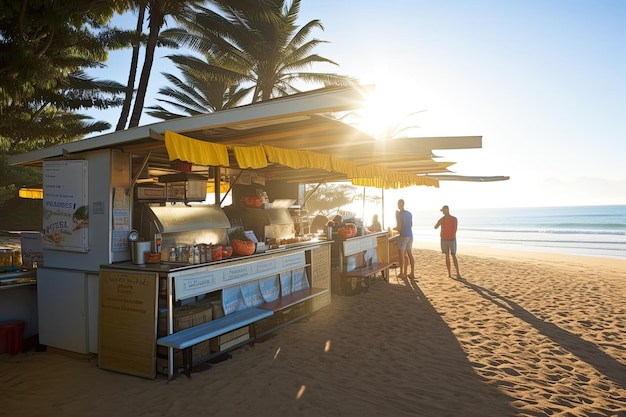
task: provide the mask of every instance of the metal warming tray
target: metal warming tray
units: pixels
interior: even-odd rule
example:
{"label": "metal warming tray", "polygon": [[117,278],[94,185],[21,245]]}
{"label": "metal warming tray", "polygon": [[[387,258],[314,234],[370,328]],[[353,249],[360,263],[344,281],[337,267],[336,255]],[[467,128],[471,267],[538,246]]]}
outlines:
{"label": "metal warming tray", "polygon": [[196,243],[221,244],[226,242],[227,231],[230,226],[229,219],[219,206],[207,205],[195,205],[191,206],[183,205],[151,206],[145,203],[141,209],[139,224],[139,232],[141,237],[150,240],[155,234],[160,233],[162,237],[162,252],[166,252],[169,248],[179,246],[190,246]]}

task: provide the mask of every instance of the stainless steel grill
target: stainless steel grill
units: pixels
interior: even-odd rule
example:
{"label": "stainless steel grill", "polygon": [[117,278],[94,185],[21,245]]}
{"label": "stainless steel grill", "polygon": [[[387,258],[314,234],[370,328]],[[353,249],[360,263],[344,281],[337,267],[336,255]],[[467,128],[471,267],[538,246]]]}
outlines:
{"label": "stainless steel grill", "polygon": [[155,234],[160,233],[162,238],[162,253],[167,254],[172,247],[189,246],[202,243],[218,245],[226,243],[227,239],[227,230],[231,226],[228,218],[220,207],[209,205],[195,205],[189,206],[181,204],[162,206],[152,206],[145,204],[141,206],[138,229],[141,237],[147,240],[152,240]]}

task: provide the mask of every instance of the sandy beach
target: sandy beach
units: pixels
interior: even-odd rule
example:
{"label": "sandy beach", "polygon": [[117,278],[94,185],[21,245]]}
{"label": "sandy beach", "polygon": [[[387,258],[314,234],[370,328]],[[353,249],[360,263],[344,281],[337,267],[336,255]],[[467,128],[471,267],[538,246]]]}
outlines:
{"label": "sandy beach", "polygon": [[80,357],[51,349],[45,352],[30,351],[16,356],[0,355],[1,390],[4,394],[0,415],[45,416],[211,416],[502,416],[626,416],[626,261],[596,258],[464,248],[459,258],[463,279],[448,279],[441,253],[430,249],[415,249],[417,281],[397,279],[393,271],[388,283],[378,279],[367,293],[349,297],[333,296],[332,304],[305,319],[277,331],[272,337],[235,351],[230,359],[187,377],[179,375],[169,383],[164,375],[151,380],[98,369],[96,356]]}

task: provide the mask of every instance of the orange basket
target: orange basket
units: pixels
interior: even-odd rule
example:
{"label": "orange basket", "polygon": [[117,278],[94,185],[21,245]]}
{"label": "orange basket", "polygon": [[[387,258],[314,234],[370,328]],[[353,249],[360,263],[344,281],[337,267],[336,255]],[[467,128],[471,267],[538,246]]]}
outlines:
{"label": "orange basket", "polygon": [[160,263],[161,259],[161,254],[159,253],[148,252],[144,252],[144,259],[145,263],[153,264]]}

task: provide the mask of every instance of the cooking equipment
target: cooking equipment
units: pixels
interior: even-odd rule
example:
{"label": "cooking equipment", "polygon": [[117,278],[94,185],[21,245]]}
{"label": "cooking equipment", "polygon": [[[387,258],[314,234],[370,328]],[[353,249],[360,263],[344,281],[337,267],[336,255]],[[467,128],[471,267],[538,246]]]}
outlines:
{"label": "cooking equipment", "polygon": [[[134,224],[138,226],[140,236],[153,240],[156,233],[161,235],[162,261],[170,261],[171,248],[193,248],[194,245],[207,244],[219,245],[225,243],[227,239],[227,231],[230,226],[228,218],[222,209],[218,206],[201,204],[189,206],[180,204],[163,206],[154,206],[147,204],[141,204],[138,221]],[[188,262],[188,258],[186,261],[181,258],[180,262]]]}
{"label": "cooking equipment", "polygon": [[231,220],[236,219],[240,219],[244,230],[252,230],[260,243],[270,240],[274,240],[278,241],[294,237],[294,221],[287,208],[258,208],[229,206],[224,208],[224,211]]}
{"label": "cooking equipment", "polygon": [[295,236],[305,236],[311,234],[311,229],[308,214],[306,210],[298,208],[293,208],[289,211],[292,217],[295,225]]}

